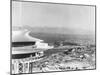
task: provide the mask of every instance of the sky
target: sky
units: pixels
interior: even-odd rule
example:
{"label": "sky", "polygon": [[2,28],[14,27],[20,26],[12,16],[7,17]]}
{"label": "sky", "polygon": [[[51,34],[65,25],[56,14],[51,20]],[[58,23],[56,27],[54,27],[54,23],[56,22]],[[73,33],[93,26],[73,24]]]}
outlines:
{"label": "sky", "polygon": [[83,6],[75,5],[71,5],[53,4],[41,3],[27,2],[23,2],[13,1],[12,4],[12,26],[23,26],[27,25],[33,27],[49,27],[53,28],[54,27],[59,28],[70,29],[79,34],[83,34],[81,33],[88,34],[86,33],[90,34],[94,34],[95,32],[95,7],[91,6]]}

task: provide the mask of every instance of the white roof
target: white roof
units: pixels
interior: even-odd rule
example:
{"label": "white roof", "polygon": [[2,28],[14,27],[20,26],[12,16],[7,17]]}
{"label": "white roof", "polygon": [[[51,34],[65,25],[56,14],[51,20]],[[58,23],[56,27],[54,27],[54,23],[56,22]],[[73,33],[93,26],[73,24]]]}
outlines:
{"label": "white roof", "polygon": [[24,42],[29,41],[44,41],[42,40],[32,37],[29,35],[30,31],[26,30],[19,30],[17,31],[12,31],[12,42],[19,42],[26,41]]}
{"label": "white roof", "polygon": [[[43,45],[43,47],[41,47],[41,43],[40,45],[41,41],[44,41],[33,37],[32,37],[29,35],[30,31],[26,30],[21,30],[19,31],[12,31],[12,42],[22,42],[26,41],[24,42],[31,41],[36,41],[36,44],[40,47],[38,48],[32,48],[32,46],[18,47],[12,47],[12,54],[22,54],[35,52],[42,51],[52,48],[48,46],[45,47],[43,43],[42,42]],[[46,43],[46,45],[47,45],[47,44]]]}
{"label": "white roof", "polygon": [[12,48],[12,54],[25,54],[37,52],[44,51],[48,49],[37,48],[39,49],[36,48],[32,49],[34,48],[24,47],[22,48]]}

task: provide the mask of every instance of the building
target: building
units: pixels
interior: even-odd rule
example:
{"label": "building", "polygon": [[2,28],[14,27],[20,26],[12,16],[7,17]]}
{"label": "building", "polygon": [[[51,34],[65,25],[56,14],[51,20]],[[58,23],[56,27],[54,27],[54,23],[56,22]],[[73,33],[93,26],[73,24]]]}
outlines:
{"label": "building", "polygon": [[12,74],[27,73],[31,72],[30,69],[31,71],[30,67],[33,67],[31,66],[30,66],[30,62],[31,64],[32,65],[32,64],[34,61],[38,61],[38,60],[42,59],[42,58],[44,55],[44,51],[50,49],[54,47],[52,46],[48,46],[48,43],[44,43],[44,41],[36,38],[34,38],[29,35],[30,31],[26,30],[22,30],[18,31],[12,31]]}

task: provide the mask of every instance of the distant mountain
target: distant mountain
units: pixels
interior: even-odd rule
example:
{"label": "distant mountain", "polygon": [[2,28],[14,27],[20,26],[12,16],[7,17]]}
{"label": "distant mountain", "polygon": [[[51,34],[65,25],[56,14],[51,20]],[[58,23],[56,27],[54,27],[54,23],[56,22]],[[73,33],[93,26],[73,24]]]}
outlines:
{"label": "distant mountain", "polygon": [[46,33],[51,33],[62,34],[66,34],[79,35],[90,35],[88,36],[94,35],[91,31],[87,30],[89,31],[82,30],[78,30],[72,29],[61,27],[31,27],[27,25],[24,25],[23,28],[27,29],[33,32],[37,32]]}
{"label": "distant mountain", "polygon": [[[79,34],[77,33],[78,31],[79,30],[75,31],[71,29],[60,27],[62,28],[54,27],[31,27],[27,25],[25,25],[21,27],[16,27],[18,26],[11,28],[13,29],[14,28],[18,30],[19,28],[19,30],[22,29],[26,29],[30,31],[31,31],[30,35],[37,38],[44,40],[48,41],[46,42],[51,41],[55,41],[64,40],[75,39],[79,39],[77,40],[81,39],[84,40],[82,39],[87,40],[92,40],[90,39],[95,40],[95,36],[94,35],[90,33],[89,35],[89,33],[85,34],[86,33]],[[83,32],[82,30],[81,32]]]}

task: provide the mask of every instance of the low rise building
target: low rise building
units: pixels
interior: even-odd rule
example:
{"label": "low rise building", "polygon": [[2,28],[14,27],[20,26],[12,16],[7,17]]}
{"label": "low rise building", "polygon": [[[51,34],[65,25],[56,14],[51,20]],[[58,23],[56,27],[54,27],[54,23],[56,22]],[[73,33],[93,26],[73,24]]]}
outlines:
{"label": "low rise building", "polygon": [[35,61],[37,61],[41,59],[44,55],[44,51],[49,49],[53,48],[53,46],[49,46],[48,43],[46,43],[42,40],[35,38],[34,38],[29,35],[30,31],[26,30],[21,30],[19,31],[13,31],[12,34],[12,74],[26,73],[30,73],[32,69],[31,66],[32,68],[32,63]]}

